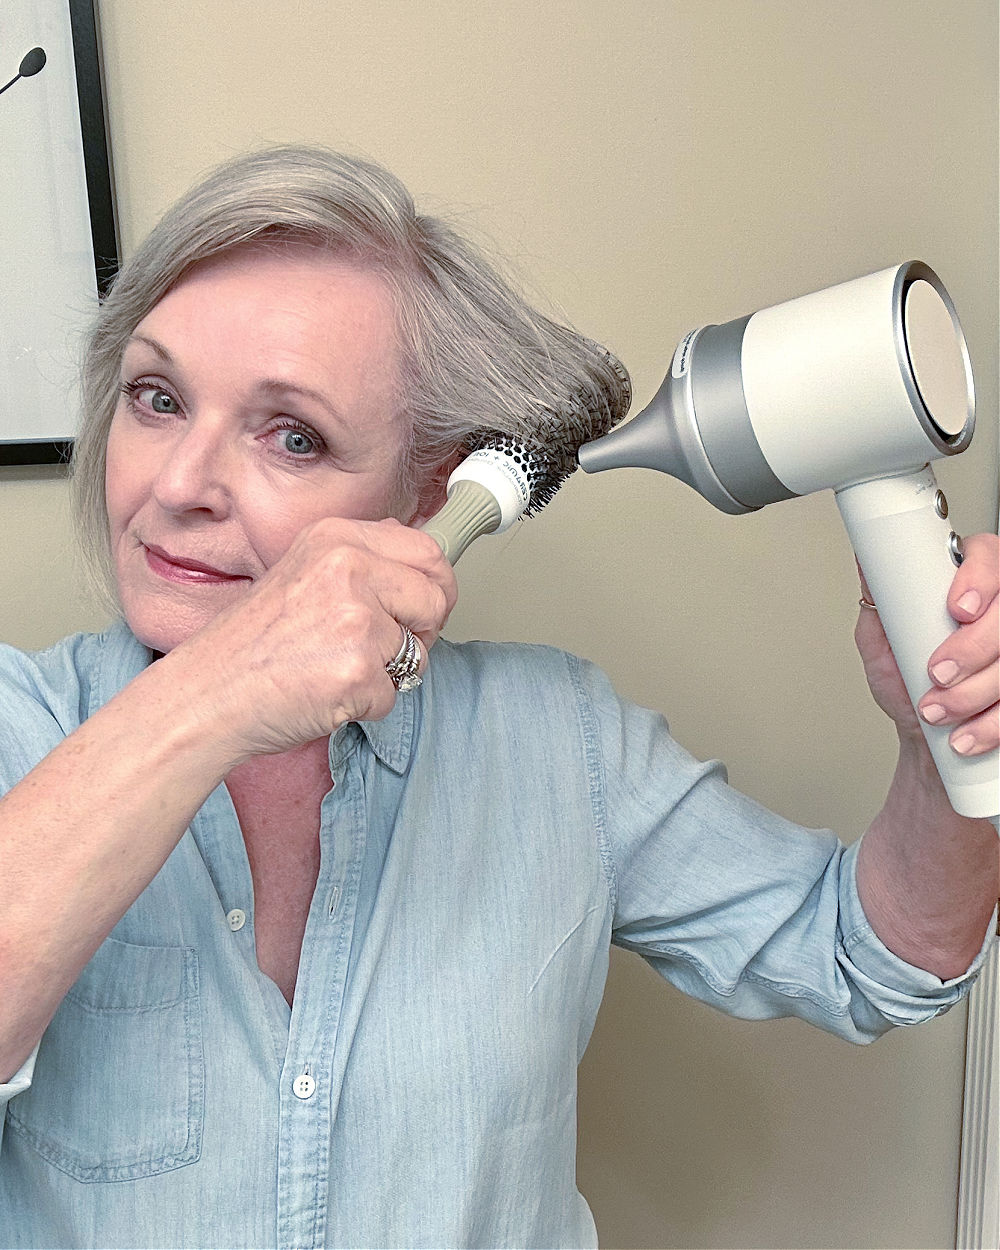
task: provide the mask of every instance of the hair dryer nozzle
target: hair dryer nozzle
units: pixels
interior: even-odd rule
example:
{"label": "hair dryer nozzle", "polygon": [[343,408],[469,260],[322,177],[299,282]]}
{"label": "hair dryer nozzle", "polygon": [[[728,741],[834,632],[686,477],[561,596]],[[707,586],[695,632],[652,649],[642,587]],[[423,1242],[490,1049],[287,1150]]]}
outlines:
{"label": "hair dryer nozzle", "polygon": [[719,327],[706,327],[686,337],[677,350],[672,367],[650,404],[627,424],[580,448],[577,455],[580,466],[587,474],[620,467],[642,467],[660,471],[685,482],[720,510],[735,515],[755,510],[761,504],[738,500],[723,484],[706,450],[692,401],[691,378],[687,365],[697,339],[705,336],[705,331],[717,331]]}

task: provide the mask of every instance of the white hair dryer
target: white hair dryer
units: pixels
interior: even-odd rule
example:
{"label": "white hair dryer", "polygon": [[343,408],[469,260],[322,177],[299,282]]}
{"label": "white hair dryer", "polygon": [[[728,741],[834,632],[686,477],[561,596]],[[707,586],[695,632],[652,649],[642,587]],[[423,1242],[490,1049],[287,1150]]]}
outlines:
{"label": "white hair dryer", "polygon": [[[953,303],[935,272],[915,260],[771,307],[725,324],[692,329],[677,346],[668,375],[649,406],[625,426],[579,448],[579,464],[587,473],[627,466],[654,468],[683,480],[722,511],[740,515],[776,501],[831,487],[913,703],[928,690],[927,659],[955,625],[946,607],[947,592],[962,555],[962,541],[947,522],[948,506],[927,461],[965,450],[974,430],[974,389],[967,346]],[[1000,805],[997,752],[974,758],[959,757],[949,746],[947,729],[922,726],[953,807],[965,816],[996,818]]]}

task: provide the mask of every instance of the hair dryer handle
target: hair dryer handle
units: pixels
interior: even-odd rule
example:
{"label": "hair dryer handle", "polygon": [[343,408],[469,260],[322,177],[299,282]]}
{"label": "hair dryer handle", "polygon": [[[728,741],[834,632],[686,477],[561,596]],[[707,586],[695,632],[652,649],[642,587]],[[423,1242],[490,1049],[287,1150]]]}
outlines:
{"label": "hair dryer handle", "polygon": [[[842,488],[835,497],[913,705],[931,688],[927,665],[930,656],[956,626],[946,607],[947,595],[960,559],[960,541],[946,520],[947,509],[932,470],[928,466],[919,471],[865,482]],[[948,729],[920,723],[952,806],[961,816],[995,818],[1000,810],[1000,781],[997,751],[973,758],[960,757],[948,744]]]}

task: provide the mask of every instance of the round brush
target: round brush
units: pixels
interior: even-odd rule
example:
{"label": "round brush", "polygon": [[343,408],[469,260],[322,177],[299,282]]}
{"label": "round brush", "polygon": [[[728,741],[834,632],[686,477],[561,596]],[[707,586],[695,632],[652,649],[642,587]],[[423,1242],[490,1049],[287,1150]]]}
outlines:
{"label": "round brush", "polygon": [[422,528],[436,540],[452,566],[475,539],[487,533],[501,533],[522,516],[532,516],[548,503],[568,476],[578,467],[577,452],[582,445],[606,434],[627,412],[631,398],[631,385],[627,374],[616,358],[607,357],[621,384],[616,403],[599,394],[589,405],[579,395],[563,413],[549,412],[544,428],[537,429],[529,440],[493,431],[480,431],[467,442],[468,455],[447,479],[447,502]]}

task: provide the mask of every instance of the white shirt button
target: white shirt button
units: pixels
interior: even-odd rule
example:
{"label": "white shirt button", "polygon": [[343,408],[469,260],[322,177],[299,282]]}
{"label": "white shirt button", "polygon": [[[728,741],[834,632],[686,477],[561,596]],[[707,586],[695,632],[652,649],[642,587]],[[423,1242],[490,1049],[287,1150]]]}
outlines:
{"label": "white shirt button", "polygon": [[309,1098],[314,1094],[316,1087],[316,1082],[307,1072],[297,1077],[293,1083],[293,1091],[298,1098],[305,1100]]}
{"label": "white shirt button", "polygon": [[227,915],[226,919],[231,931],[235,932],[241,929],[245,925],[246,919],[246,915],[244,911],[238,908],[233,908]]}

